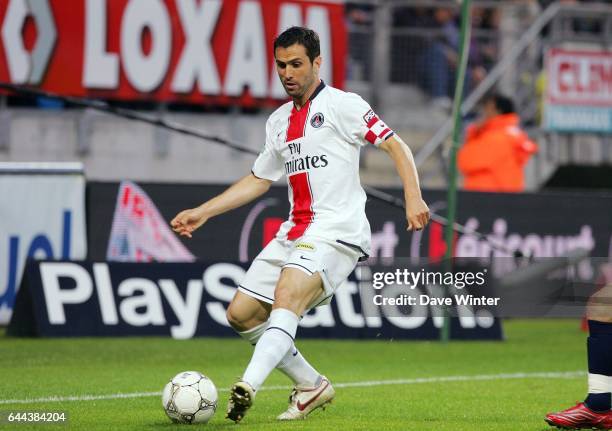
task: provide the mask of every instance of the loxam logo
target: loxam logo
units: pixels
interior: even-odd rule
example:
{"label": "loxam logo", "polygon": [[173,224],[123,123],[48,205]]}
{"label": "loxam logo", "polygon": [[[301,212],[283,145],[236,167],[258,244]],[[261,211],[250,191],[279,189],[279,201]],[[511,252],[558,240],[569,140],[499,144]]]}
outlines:
{"label": "loxam logo", "polygon": [[[97,0],[66,1],[36,0],[2,0],[0,4],[0,42],[4,50],[10,81],[15,84],[41,84],[51,70],[64,70],[67,55],[80,66],[80,82],[70,84],[71,91],[78,85],[80,89],[118,90],[125,81],[138,92],[155,92],[161,87],[178,95],[192,92],[195,86],[199,94],[241,96],[246,85],[253,97],[270,97],[281,99],[287,96],[278,79],[270,80],[273,70],[266,54],[266,35],[272,29],[266,15],[277,9],[279,20],[273,31],[293,25],[307,25],[318,30],[323,48],[331,48],[332,39],[330,7],[314,4],[300,6],[291,1],[263,2],[247,1],[225,2],[217,0],[131,0],[127,1]],[[231,44],[219,55],[218,39],[230,40]],[[321,72],[325,80],[330,80],[333,71],[328,64]],[[70,50],[72,38],[79,41],[81,54]],[[142,41],[148,31],[152,40],[145,52]],[[234,29],[229,35],[221,35],[227,28]],[[111,32],[115,38],[114,46],[110,47]],[[31,33],[38,35],[32,43]],[[36,31],[23,31],[26,27]],[[179,43],[177,33],[182,34]]]}
{"label": "loxam logo", "polygon": [[[1,40],[6,53],[7,66],[11,82],[15,84],[29,84],[36,85],[41,83],[51,59],[57,39],[57,28],[55,24],[51,7],[48,0],[29,1],[25,0],[10,0],[2,23]],[[29,17],[32,18],[37,34],[33,49],[29,52],[26,47],[23,30]]]}

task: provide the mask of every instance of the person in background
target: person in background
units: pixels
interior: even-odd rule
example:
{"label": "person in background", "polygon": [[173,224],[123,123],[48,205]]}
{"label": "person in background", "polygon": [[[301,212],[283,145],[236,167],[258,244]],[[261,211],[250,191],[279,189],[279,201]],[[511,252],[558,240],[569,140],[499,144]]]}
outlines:
{"label": "person in background", "polygon": [[481,119],[467,127],[465,143],[458,153],[458,167],[464,178],[464,189],[474,191],[503,192],[524,192],[524,167],[532,154],[537,153],[537,146],[519,126],[520,117],[516,114],[512,100],[500,94],[492,94],[485,99],[482,108]]}
{"label": "person in background", "polygon": [[[428,33],[435,36],[429,40],[425,40],[426,47],[422,56],[423,68],[425,72],[422,81],[425,90],[431,98],[430,102],[432,106],[446,111],[451,109],[454,89],[454,78],[460,58],[460,31],[458,9],[446,7],[438,7],[433,10],[430,20],[421,19],[421,24],[430,27]],[[486,75],[486,70],[483,66],[481,42],[473,36],[470,40],[468,67],[466,74],[464,92],[469,93]],[[482,15],[482,8],[475,8],[473,13]],[[477,19],[476,25],[480,25]]]}

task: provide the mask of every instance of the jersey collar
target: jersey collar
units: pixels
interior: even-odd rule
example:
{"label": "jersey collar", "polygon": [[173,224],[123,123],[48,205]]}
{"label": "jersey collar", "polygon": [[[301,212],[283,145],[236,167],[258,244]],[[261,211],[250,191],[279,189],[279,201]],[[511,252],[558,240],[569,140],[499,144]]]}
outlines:
{"label": "jersey collar", "polygon": [[298,112],[305,108],[309,108],[308,107],[315,97],[324,89],[325,85],[325,84],[322,79],[320,83],[315,90],[311,95],[306,103],[298,110],[295,105],[295,103],[293,103],[293,107],[292,111],[294,111]]}
{"label": "jersey collar", "polygon": [[323,80],[319,80],[321,81],[320,83],[312,94],[309,99],[311,101],[324,89],[325,85],[325,84]]}

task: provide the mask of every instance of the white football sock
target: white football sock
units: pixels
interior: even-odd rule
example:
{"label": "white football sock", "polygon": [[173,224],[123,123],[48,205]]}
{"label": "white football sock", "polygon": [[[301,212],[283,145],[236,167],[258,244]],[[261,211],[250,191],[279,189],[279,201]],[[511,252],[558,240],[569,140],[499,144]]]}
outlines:
{"label": "white football sock", "polygon": [[271,372],[282,360],[293,345],[293,343],[297,329],[299,318],[296,314],[287,309],[278,308],[271,311],[268,327],[257,343],[251,360],[243,376],[243,380],[250,384],[254,390],[258,390]]}
{"label": "white football sock", "polygon": [[[293,344],[288,352],[282,359],[276,368],[292,380],[295,385],[302,387],[316,387],[320,381],[320,373],[316,371],[297,349]],[[239,332],[239,335],[252,345],[255,346],[267,328],[269,322],[267,321],[248,330]]]}
{"label": "white football sock", "polygon": [[245,331],[237,331],[239,335],[247,341],[252,345],[255,346],[260,338],[268,327],[268,320],[252,328]]}
{"label": "white football sock", "polygon": [[294,344],[276,367],[276,368],[289,377],[297,386],[306,388],[311,387],[316,387],[320,381],[320,374],[314,369],[297,349]]}

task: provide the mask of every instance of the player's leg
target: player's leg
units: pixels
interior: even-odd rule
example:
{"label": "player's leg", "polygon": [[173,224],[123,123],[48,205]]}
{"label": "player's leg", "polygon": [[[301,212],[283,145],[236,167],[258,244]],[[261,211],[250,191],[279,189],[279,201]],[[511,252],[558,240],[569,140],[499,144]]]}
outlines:
{"label": "player's leg", "polygon": [[241,420],[252,405],[256,392],[273,369],[280,365],[283,360],[287,355],[291,355],[300,315],[304,312],[307,306],[323,292],[322,281],[318,274],[306,274],[300,270],[286,267],[281,273],[273,295],[274,302],[267,326],[257,342],[250,362],[241,380],[235,383],[231,389],[226,417],[237,422]]}
{"label": "player's leg", "polygon": [[256,345],[252,358],[243,376],[243,380],[249,384],[256,391],[260,388],[264,381],[270,373],[290,351],[293,346],[299,320],[306,307],[323,293],[323,285],[319,273],[308,274],[301,270],[293,268],[284,268],[275,290],[274,301],[270,315],[268,326]]}
{"label": "player's leg", "polygon": [[[239,287],[247,292],[256,290],[275,300],[266,330],[257,344],[251,361],[241,381],[237,382],[232,389],[230,396],[230,406],[237,406],[228,410],[228,416],[238,422],[251,405],[256,391],[275,366],[281,370],[295,373],[292,378],[297,383],[299,374],[304,382],[296,384],[287,411],[280,415],[279,419],[302,419],[312,411],[330,402],[335,394],[329,380],[322,376],[307,363],[299,353],[292,357],[296,351],[291,348],[297,327],[298,318],[306,309],[330,302],[336,288],[345,280],[356,265],[359,255],[351,249],[334,243],[321,242],[305,237],[291,245],[290,255],[282,259],[285,263],[273,293],[264,293],[261,288],[253,285]],[[268,280],[264,274],[260,279]],[[269,261],[276,263],[278,259]]]}
{"label": "player's leg", "polygon": [[[227,310],[226,316],[233,329],[243,338],[252,345],[255,346],[268,326],[268,321],[272,305],[263,301],[259,300],[238,290]],[[276,368],[292,380],[295,385],[302,387],[307,387],[314,386],[320,378],[320,374],[312,367],[297,348],[293,345],[289,352],[283,358]]]}
{"label": "player's leg", "polygon": [[612,412],[611,408],[612,386],[612,302],[612,284],[609,284],[592,296],[587,307],[587,315],[589,327],[589,336],[587,340],[587,350],[589,374],[588,379],[588,394],[584,402],[566,410],[560,412],[548,414],[545,420],[551,425],[564,428],[591,428],[612,429]]}
{"label": "player's leg", "polygon": [[[328,303],[336,289],[344,282],[355,267],[359,258],[360,254],[342,245],[322,242],[305,237],[296,247],[287,265],[313,272],[318,272],[323,282],[324,292],[307,307],[311,308]],[[292,392],[287,409],[278,416],[277,420],[295,420],[304,419],[313,411],[319,408],[324,409],[325,405],[329,403],[334,399],[335,393],[334,389],[330,382],[325,376],[321,375],[314,383],[297,385]]]}
{"label": "player's leg", "polygon": [[[291,251],[282,241],[272,240],[253,262],[227,311],[227,318],[233,328],[252,345],[256,345],[262,335],[268,327],[268,318],[275,295],[275,290],[281,275],[281,265],[287,261]],[[310,386],[319,379],[319,374],[293,346],[278,363],[277,368],[289,377],[298,386]],[[242,382],[237,382],[234,386],[243,396],[235,396],[234,389],[228,403],[227,417],[236,421],[240,421],[252,403],[254,393],[248,384],[241,388]]]}

